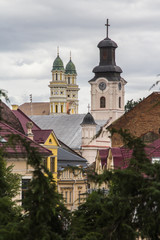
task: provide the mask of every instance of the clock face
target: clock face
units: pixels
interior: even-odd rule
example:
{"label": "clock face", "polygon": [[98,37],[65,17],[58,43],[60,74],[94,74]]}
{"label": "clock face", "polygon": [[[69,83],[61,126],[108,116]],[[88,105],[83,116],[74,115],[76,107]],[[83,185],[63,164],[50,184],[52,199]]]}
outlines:
{"label": "clock face", "polygon": [[104,90],[106,89],[106,83],[104,82],[100,82],[99,85],[99,89],[103,91]]}

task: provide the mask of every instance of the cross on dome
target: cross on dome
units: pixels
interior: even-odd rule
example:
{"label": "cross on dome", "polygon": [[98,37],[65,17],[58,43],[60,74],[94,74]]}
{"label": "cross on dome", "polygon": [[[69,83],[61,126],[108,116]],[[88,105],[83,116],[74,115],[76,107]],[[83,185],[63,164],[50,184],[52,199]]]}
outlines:
{"label": "cross on dome", "polygon": [[108,28],[110,25],[109,24],[109,20],[108,18],[105,25],[106,27],[106,36],[108,39]]}

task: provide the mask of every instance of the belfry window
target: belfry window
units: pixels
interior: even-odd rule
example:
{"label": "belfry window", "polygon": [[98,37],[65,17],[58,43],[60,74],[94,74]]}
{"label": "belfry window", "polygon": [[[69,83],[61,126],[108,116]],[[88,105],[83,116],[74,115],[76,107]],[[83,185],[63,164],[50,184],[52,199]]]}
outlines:
{"label": "belfry window", "polygon": [[68,84],[70,84],[70,77],[68,77]]}
{"label": "belfry window", "polygon": [[58,113],[58,107],[59,106],[55,105],[55,113]]}
{"label": "belfry window", "polygon": [[56,72],[56,80],[58,80],[58,74]]}
{"label": "belfry window", "polygon": [[105,97],[101,97],[100,100],[100,108],[105,108],[106,102],[106,101]]}
{"label": "belfry window", "polygon": [[121,108],[121,97],[119,97],[119,108]]}

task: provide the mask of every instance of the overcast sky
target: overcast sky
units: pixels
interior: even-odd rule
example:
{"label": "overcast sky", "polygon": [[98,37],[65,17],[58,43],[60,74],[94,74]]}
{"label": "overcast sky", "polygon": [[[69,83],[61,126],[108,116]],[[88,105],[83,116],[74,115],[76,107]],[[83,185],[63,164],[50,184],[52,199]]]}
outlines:
{"label": "overcast sky", "polygon": [[69,60],[70,50],[72,53],[72,60],[76,67],[78,75],[77,82],[80,88],[79,95],[79,109],[81,113],[87,112],[87,106],[90,101],[90,86],[88,82],[93,76],[92,69],[99,64],[99,50],[96,45],[106,36],[105,22],[108,17],[110,25],[109,32],[109,37],[119,45],[116,51],[116,64],[122,68],[123,72],[121,76],[127,81],[125,97],[126,101],[132,99],[136,100],[149,95],[154,90],[158,90],[160,86],[156,87],[149,91],[149,89],[153,83],[160,79],[157,75],[160,73],[160,0],[58,0],[0,0],[0,78],[1,88],[8,91],[8,95],[12,104],[19,104],[29,101],[29,95],[33,94],[33,102],[38,101],[49,101],[49,89],[48,85],[51,80],[51,71],[54,60],[57,54],[57,45],[60,49],[60,56],[63,61],[65,66]]}

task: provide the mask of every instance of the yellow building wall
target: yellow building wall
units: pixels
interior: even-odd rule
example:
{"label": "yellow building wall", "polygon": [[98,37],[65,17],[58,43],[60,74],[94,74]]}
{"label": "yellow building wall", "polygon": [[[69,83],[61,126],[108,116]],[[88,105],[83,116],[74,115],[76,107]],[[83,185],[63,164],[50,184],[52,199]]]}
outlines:
{"label": "yellow building wall", "polygon": [[51,157],[54,157],[55,159],[55,171],[53,172],[53,176],[56,182],[57,182],[57,172],[58,168],[57,170],[58,163],[57,159],[58,153],[58,148],[59,144],[56,138],[53,133],[51,133],[48,138],[44,144],[45,147],[51,151],[52,151],[52,153],[53,155],[48,157],[47,160],[47,167],[50,171],[51,170],[50,165],[51,167]]}

